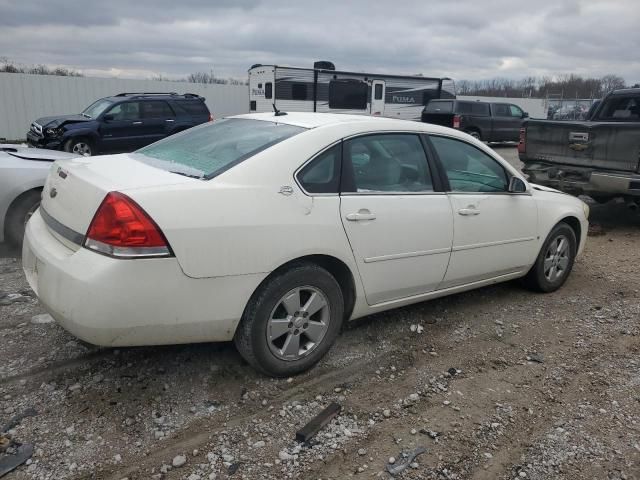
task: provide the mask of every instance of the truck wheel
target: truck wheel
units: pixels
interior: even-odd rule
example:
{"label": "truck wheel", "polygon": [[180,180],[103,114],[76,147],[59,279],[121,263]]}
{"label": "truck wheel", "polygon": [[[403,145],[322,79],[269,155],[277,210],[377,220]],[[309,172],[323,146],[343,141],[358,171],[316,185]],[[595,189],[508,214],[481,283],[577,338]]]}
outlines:
{"label": "truck wheel", "polygon": [[8,243],[19,248],[22,243],[26,224],[33,214],[39,207],[41,199],[41,190],[33,190],[23,194],[14,201],[10,208],[6,218],[5,227],[5,235]]}
{"label": "truck wheel", "polygon": [[305,263],[294,264],[288,269],[269,278],[256,292],[247,305],[234,339],[238,351],[247,362],[256,369],[268,375],[279,377],[288,376],[302,372],[310,368],[326,354],[337,337],[341,328],[344,312],[344,302],[341,288],[333,276],[326,270],[312,263]]}
{"label": "truck wheel", "polygon": [[481,137],[480,132],[479,132],[476,130],[468,130],[464,133],[466,133],[470,135],[478,140],[482,140]]}
{"label": "truck wheel", "polygon": [[523,279],[523,283],[530,289],[545,293],[553,292],[561,287],[567,279],[572,269],[577,251],[577,242],[574,230],[567,223],[561,222],[552,229],[542,247],[534,265],[528,273]]}
{"label": "truck wheel", "polygon": [[85,138],[81,137],[68,140],[65,145],[65,151],[76,154],[84,156],[90,156],[95,153],[91,142]]}

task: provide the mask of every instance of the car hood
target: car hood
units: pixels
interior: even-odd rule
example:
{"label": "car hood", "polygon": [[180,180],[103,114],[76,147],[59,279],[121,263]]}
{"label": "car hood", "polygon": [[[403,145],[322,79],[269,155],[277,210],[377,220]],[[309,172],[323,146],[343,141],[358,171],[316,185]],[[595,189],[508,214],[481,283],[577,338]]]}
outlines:
{"label": "car hood", "polygon": [[0,158],[18,160],[30,160],[35,161],[50,162],[67,159],[76,158],[77,154],[53,150],[33,148],[18,145],[4,144],[0,144]]}
{"label": "car hood", "polygon": [[55,128],[64,125],[64,124],[85,122],[93,120],[80,114],[75,114],[71,115],[65,115],[45,117],[39,118],[34,122],[45,128]]}

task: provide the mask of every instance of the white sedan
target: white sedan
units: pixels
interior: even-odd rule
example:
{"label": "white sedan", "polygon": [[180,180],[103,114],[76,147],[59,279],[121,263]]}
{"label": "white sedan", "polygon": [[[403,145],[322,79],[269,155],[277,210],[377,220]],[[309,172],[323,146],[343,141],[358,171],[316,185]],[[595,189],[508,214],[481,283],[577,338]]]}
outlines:
{"label": "white sedan", "polygon": [[28,222],[23,251],[23,269],[40,301],[60,325],[87,342],[107,346],[151,345],[234,340],[242,356],[260,372],[285,377],[310,368],[328,351],[346,321],[393,308],[518,278],[538,291],[553,292],[565,282],[586,240],[588,207],[575,197],[527,183],[520,173],[484,144],[459,131],[433,125],[390,119],[331,114],[263,113],[227,118],[189,130],[129,154],[58,161],[52,167],[43,192],[42,206]]}

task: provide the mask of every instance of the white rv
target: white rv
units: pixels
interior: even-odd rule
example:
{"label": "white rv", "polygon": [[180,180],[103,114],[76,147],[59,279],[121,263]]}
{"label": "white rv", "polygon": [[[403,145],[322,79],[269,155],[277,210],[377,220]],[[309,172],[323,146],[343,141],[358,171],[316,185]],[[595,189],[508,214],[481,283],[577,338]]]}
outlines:
{"label": "white rv", "polygon": [[420,121],[422,109],[430,99],[455,98],[454,82],[448,78],[436,78],[339,71],[329,62],[316,62],[313,68],[298,68],[273,65],[254,65],[248,70],[249,88],[250,112],[262,112],[271,111],[275,108],[282,111],[347,113],[353,114],[374,115]]}

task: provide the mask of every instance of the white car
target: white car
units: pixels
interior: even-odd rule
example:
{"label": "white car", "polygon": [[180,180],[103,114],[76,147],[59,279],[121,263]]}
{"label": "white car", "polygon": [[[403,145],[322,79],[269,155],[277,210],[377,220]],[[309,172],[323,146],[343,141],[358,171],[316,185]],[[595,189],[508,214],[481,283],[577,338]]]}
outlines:
{"label": "white car", "polygon": [[47,175],[53,161],[60,159],[73,158],[74,154],[50,150],[29,148],[25,146],[9,144],[0,144],[0,241],[20,247],[26,222],[39,206],[41,193]]}
{"label": "white car", "polygon": [[259,371],[284,377],[308,369],[328,351],[345,321],[405,305],[522,277],[538,291],[554,291],[564,283],[586,241],[588,207],[577,198],[527,183],[520,173],[484,144],[457,130],[416,122],[359,116],[278,112],[231,117],[188,130],[130,154],[56,161],[45,185],[41,207],[28,222],[23,251],[23,267],[32,288],[58,323],[84,341],[105,346],[150,345],[234,340],[242,356]]}

